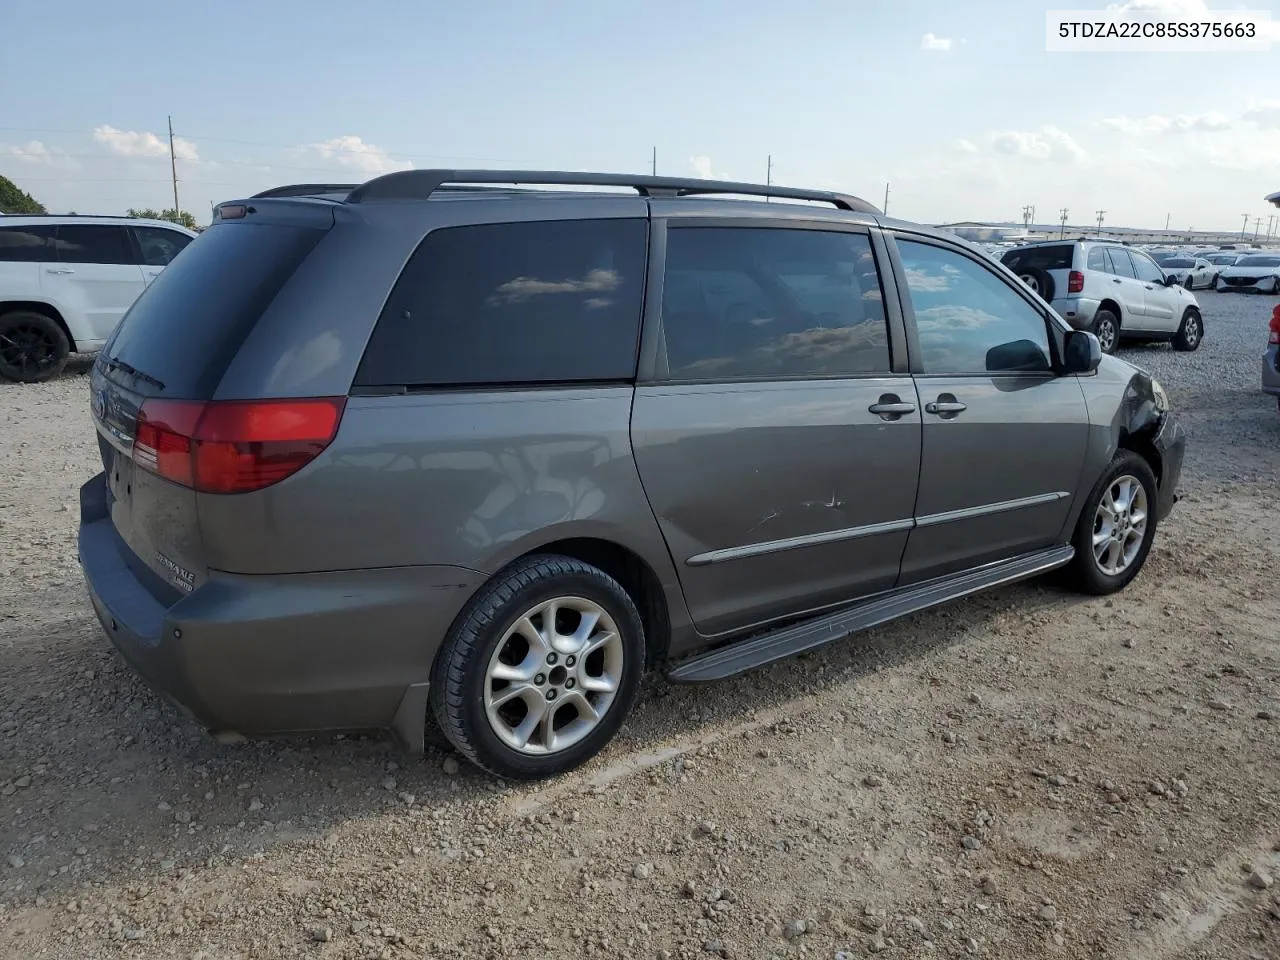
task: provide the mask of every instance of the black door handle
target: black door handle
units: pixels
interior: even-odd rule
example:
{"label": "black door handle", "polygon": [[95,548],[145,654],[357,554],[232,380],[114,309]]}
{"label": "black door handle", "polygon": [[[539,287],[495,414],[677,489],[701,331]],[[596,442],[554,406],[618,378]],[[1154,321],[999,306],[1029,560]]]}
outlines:
{"label": "black door handle", "polygon": [[868,407],[868,411],[879,416],[886,421],[894,421],[907,414],[914,413],[916,409],[914,404],[902,401],[897,394],[883,394],[877,402]]}
{"label": "black door handle", "polygon": [[934,401],[926,403],[925,408],[926,412],[936,415],[944,419],[951,419],[967,409],[967,405],[958,401],[954,395],[949,393],[943,393]]}
{"label": "black door handle", "polygon": [[1117,284],[1122,282],[1120,278],[1116,277],[1118,278],[1113,278],[1113,283],[1117,283]]}

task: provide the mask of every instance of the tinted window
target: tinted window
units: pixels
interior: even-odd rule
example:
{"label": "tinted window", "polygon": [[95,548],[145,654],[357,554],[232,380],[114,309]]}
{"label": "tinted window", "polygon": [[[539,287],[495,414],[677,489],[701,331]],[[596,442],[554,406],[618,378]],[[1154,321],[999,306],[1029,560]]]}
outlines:
{"label": "tinted window", "polygon": [[204,399],[211,396],[229,361],[291,274],[325,233],[320,230],[272,224],[233,222],[216,223],[188,246],[183,255],[172,263],[145,290],[125,316],[107,347],[106,353],[163,382],[166,397]]}
{"label": "tinted window", "polygon": [[133,253],[127,229],[123,226],[64,224],[56,228],[55,246],[58,261],[64,263],[109,264],[133,264],[137,262]]}
{"label": "tinted window", "polygon": [[1162,267],[1170,269],[1176,269],[1191,268],[1196,265],[1194,261],[1185,258],[1169,257],[1159,259],[1159,263]]}
{"label": "tinted window", "polygon": [[717,228],[672,228],[668,235],[662,311],[668,373],[673,379],[790,378],[886,373],[891,367],[880,283],[868,236],[862,234],[783,229]]}
{"label": "tinted window", "polygon": [[1237,261],[1235,265],[1243,267],[1273,267],[1280,266],[1280,257],[1268,256],[1246,256]]}
{"label": "tinted window", "polygon": [[1159,266],[1147,256],[1137,251],[1130,251],[1130,256],[1133,262],[1136,273],[1139,280],[1150,283],[1164,283],[1165,275]]}
{"label": "tinted window", "polygon": [[1109,272],[1108,265],[1106,262],[1105,251],[1100,247],[1094,247],[1089,250],[1087,261],[1087,269],[1096,271]]}
{"label": "tinted window", "polygon": [[153,266],[165,266],[190,243],[191,238],[184,234],[163,228],[137,226],[133,228],[141,251],[143,264]]}
{"label": "tinted window", "polygon": [[1048,371],[1052,365],[1045,319],[1000,278],[976,262],[956,252],[929,245],[900,239],[898,245],[905,271],[926,373],[970,374],[1017,371]]}
{"label": "tinted window", "polygon": [[1106,248],[1106,254],[1111,266],[1110,273],[1123,277],[1136,278],[1136,274],[1130,260],[1128,251],[1118,247]]}
{"label": "tinted window", "polygon": [[1056,245],[1024,248],[1006,253],[1002,259],[1005,265],[1015,272],[1032,269],[1054,270],[1055,269],[1072,269],[1075,248],[1074,244]]}
{"label": "tinted window", "polygon": [[441,385],[608,381],[634,378],[645,268],[647,224],[642,218],[493,224],[440,229],[429,234],[414,252],[392,291],[373,334],[356,379],[358,385]]}
{"label": "tinted window", "polygon": [[49,226],[0,226],[0,262],[39,262],[53,259],[52,244],[53,228]]}

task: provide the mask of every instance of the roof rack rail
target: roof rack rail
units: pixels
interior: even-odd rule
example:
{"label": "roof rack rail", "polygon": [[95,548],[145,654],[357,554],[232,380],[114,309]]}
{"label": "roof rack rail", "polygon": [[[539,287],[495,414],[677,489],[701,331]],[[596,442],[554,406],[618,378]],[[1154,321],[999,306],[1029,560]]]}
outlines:
{"label": "roof rack rail", "polygon": [[298,197],[312,196],[326,194],[347,194],[358,188],[359,184],[306,183],[278,186],[252,195],[251,199]]}
{"label": "roof rack rail", "polygon": [[829,203],[842,210],[876,214],[881,212],[869,203],[855,196],[832,192],[736,182],[660,176],[552,171],[416,169],[391,173],[378,177],[352,189],[346,199],[350,203],[389,200],[425,200],[446,184],[519,184],[629,187],[645,197],[670,197],[725,194],[804,200]]}

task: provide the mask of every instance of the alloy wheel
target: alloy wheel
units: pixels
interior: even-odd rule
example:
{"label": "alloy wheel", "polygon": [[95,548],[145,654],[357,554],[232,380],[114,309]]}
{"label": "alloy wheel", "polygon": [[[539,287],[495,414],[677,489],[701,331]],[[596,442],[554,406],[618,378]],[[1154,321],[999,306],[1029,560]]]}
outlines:
{"label": "alloy wheel", "polygon": [[1114,479],[1103,494],[1095,513],[1092,542],[1094,558],[1101,572],[1109,576],[1118,576],[1131,566],[1140,552],[1148,523],[1148,503],[1146,490],[1138,479],[1126,473]]}
{"label": "alloy wheel", "polygon": [[1097,327],[1096,334],[1101,350],[1105,353],[1111,353],[1115,347],[1116,343],[1116,330],[1114,322],[1108,319],[1100,321]]}
{"label": "alloy wheel", "polygon": [[34,376],[53,365],[57,358],[57,345],[53,337],[46,331],[36,326],[19,323],[0,332],[0,361],[23,376]]}
{"label": "alloy wheel", "polygon": [[487,667],[484,690],[485,714],[494,733],[510,748],[525,754],[545,755],[566,750],[591,733],[611,708],[622,681],[625,656],[622,638],[614,621],[599,603],[579,597],[558,597],[538,604],[516,619],[498,644]]}

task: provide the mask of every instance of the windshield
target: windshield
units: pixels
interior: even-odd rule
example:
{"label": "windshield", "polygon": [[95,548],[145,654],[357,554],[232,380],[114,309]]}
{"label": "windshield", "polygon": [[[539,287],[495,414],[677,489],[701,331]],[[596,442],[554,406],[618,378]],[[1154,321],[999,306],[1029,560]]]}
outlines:
{"label": "windshield", "polygon": [[1280,256],[1246,256],[1239,260],[1235,265],[1239,267],[1275,267],[1280,266]]}
{"label": "windshield", "polygon": [[1157,261],[1161,266],[1174,269],[1188,268],[1193,267],[1194,263],[1191,259],[1165,256],[1163,257],[1156,257]]}

